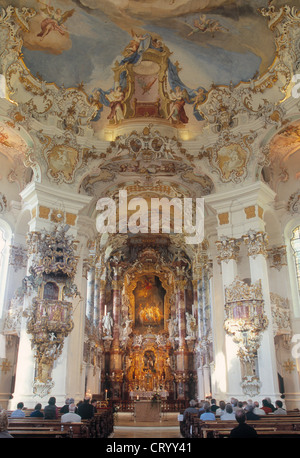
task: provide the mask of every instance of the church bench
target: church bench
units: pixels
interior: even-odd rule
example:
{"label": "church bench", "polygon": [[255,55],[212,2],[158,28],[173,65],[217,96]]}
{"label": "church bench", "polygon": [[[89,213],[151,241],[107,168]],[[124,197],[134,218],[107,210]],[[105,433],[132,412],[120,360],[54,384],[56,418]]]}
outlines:
{"label": "church bench", "polygon": [[[300,431],[275,430],[261,429],[257,429],[258,437],[259,438],[300,438]],[[232,429],[226,430],[219,430],[215,431],[213,437],[216,438],[225,438],[229,437],[231,430]]]}
{"label": "church bench", "polygon": [[9,424],[9,428],[13,428],[15,426],[26,426],[29,428],[36,428],[44,426],[50,427],[56,431],[60,430],[63,428],[67,430],[72,430],[73,437],[96,437],[104,438],[109,436],[113,431],[114,421],[112,409],[108,410],[104,410],[96,413],[92,419],[82,420],[81,423],[61,423],[60,419],[49,420],[44,418],[34,418],[30,417],[18,418],[8,418]]}
{"label": "church bench", "polygon": [[61,420],[49,420],[41,418],[29,418],[25,417],[20,419],[9,419],[8,431],[15,430],[29,430],[34,431],[41,430],[45,429],[57,432],[58,431],[64,431],[68,433],[71,437],[78,438],[82,437],[83,438],[89,437],[87,425],[83,422],[73,423],[61,423]]}
{"label": "church bench", "polygon": [[[237,425],[236,420],[223,420],[217,419],[213,421],[203,421],[195,415],[188,415],[185,425],[181,427],[181,432],[184,437],[190,437],[195,438],[213,436],[213,431],[230,430]],[[247,420],[247,423],[255,428],[266,429],[266,428],[283,431],[300,431],[300,418],[292,418],[288,419],[278,416],[277,418],[273,418],[273,421],[269,419],[265,421],[265,416],[258,420]]]}
{"label": "church bench", "polygon": [[70,432],[69,431],[49,430],[32,429],[22,430],[9,429],[8,432],[15,438],[30,438],[28,439],[37,438],[71,438],[72,436]]}
{"label": "church bench", "polygon": [[114,418],[112,409],[108,410],[104,410],[95,414],[94,417],[88,420],[82,420],[82,422],[86,428],[86,437],[95,438],[106,438],[113,432],[114,424]]}

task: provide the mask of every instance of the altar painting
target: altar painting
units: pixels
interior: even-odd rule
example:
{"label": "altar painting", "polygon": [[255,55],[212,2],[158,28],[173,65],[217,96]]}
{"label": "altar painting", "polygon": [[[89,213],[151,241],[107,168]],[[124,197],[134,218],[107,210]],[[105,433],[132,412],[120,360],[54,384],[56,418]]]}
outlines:
{"label": "altar painting", "polygon": [[134,291],[135,305],[135,329],[141,331],[149,327],[153,327],[157,332],[164,329],[164,301],[165,291],[161,284],[159,278],[153,275],[143,275],[137,283],[137,285]]}

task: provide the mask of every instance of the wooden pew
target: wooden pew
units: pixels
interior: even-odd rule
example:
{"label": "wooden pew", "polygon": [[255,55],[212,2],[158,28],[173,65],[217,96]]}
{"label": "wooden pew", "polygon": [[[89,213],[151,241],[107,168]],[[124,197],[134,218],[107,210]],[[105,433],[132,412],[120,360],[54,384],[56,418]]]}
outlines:
{"label": "wooden pew", "polygon": [[74,438],[84,438],[89,437],[88,430],[84,422],[74,423],[62,423],[61,420],[46,420],[43,418],[29,418],[25,417],[20,419],[14,418],[9,418],[9,423],[8,430],[9,432],[13,430],[16,431],[20,430],[41,431],[44,429],[54,432],[63,431],[71,437]]}
{"label": "wooden pew", "polygon": [[[214,437],[214,432],[217,431],[230,430],[237,425],[236,420],[228,420],[228,421],[217,419],[213,421],[202,421],[195,415],[189,415],[184,426],[181,427],[181,432],[184,437],[192,437],[196,438],[203,437]],[[257,429],[268,431],[274,430],[277,431],[300,431],[300,417],[298,416],[286,418],[286,416],[278,416],[266,419],[264,415],[258,420],[247,420],[247,423]]]}
{"label": "wooden pew", "polygon": [[34,435],[38,435],[38,430],[44,438],[48,434],[42,435],[42,432],[50,432],[54,434],[57,432],[65,432],[61,435],[76,438],[107,438],[112,434],[114,426],[114,418],[112,409],[100,409],[94,416],[94,417],[88,420],[83,420],[79,423],[62,423],[60,418],[51,420],[40,417],[32,417],[26,416],[23,418],[8,418],[9,424],[9,432],[13,431],[20,436],[24,431],[24,435],[28,431],[33,431]]}
{"label": "wooden pew", "polygon": [[[300,431],[275,430],[261,429],[257,428],[258,438],[300,438]],[[214,438],[225,438],[229,437],[231,430],[225,430],[219,430],[214,432]]]}
{"label": "wooden pew", "polygon": [[18,430],[13,429],[9,429],[8,432],[15,438],[48,438],[46,439],[53,438],[70,438],[72,437],[69,431],[62,431],[56,430],[58,431],[50,430],[41,430],[38,428],[35,429],[30,429],[24,430],[16,429]]}

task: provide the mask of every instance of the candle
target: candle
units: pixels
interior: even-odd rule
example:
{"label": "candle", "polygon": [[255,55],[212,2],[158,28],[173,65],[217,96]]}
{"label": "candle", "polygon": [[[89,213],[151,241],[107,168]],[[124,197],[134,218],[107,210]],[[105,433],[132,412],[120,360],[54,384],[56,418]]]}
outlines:
{"label": "candle", "polygon": [[105,400],[107,400],[107,388],[105,391]]}
{"label": "candle", "polygon": [[104,315],[106,316],[107,312],[107,305],[105,305]]}

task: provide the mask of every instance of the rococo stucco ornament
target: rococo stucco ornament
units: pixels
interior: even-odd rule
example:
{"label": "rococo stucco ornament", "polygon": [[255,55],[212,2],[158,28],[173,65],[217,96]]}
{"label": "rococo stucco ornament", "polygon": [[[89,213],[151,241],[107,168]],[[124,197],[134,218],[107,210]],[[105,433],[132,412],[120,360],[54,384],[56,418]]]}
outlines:
{"label": "rococo stucco ornament", "polygon": [[237,354],[241,362],[244,376],[243,385],[244,391],[247,386],[247,379],[251,384],[251,389],[253,389],[253,381],[256,377],[255,370],[255,360],[257,357],[257,351],[260,345],[261,333],[268,327],[268,319],[264,312],[264,303],[261,284],[260,281],[250,286],[237,277],[233,283],[225,289],[225,319],[224,326],[226,333],[233,337],[234,342],[238,345],[238,350]]}
{"label": "rococo stucco ornament", "polygon": [[37,285],[35,289],[37,295],[32,301],[31,305],[26,312],[27,320],[27,332],[29,332],[36,363],[36,374],[33,386],[34,393],[39,396],[46,395],[54,387],[51,375],[54,363],[58,359],[62,352],[65,338],[69,335],[73,328],[73,307],[70,299],[78,294],[77,288],[73,281],[76,271],[78,258],[74,255],[78,243],[72,237],[67,235],[68,226],[64,227],[57,227],[51,232],[31,232],[28,236],[28,251],[31,258],[30,270],[33,284]]}

